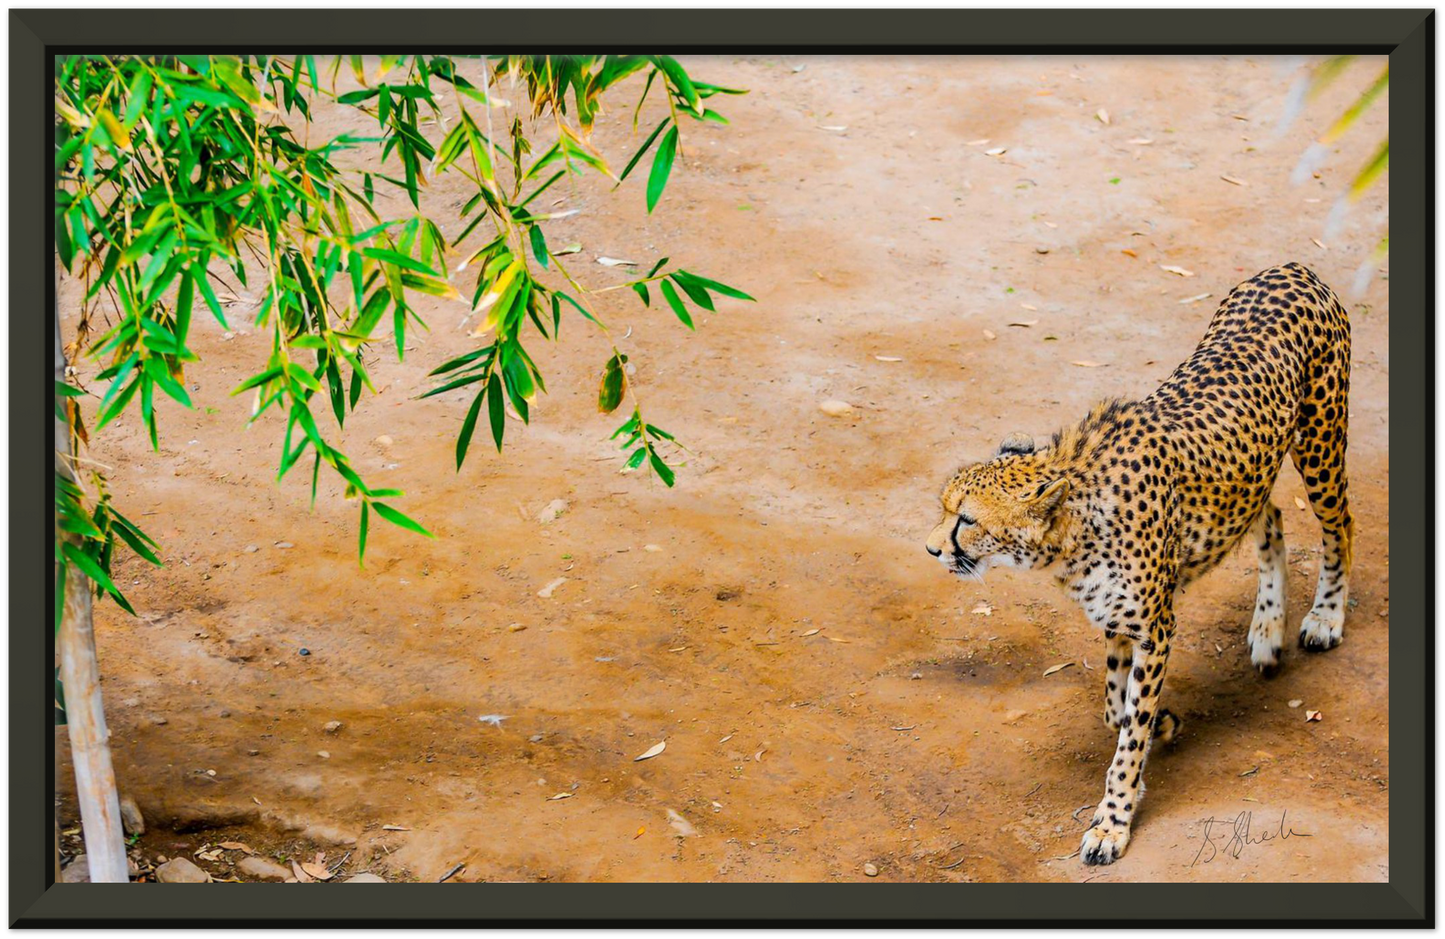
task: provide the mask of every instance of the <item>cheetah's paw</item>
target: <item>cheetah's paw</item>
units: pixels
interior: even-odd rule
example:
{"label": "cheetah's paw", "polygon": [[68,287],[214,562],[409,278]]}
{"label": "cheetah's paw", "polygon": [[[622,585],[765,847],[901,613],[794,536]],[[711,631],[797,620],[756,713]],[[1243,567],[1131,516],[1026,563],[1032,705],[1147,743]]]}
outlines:
{"label": "cheetah's paw", "polygon": [[1130,836],[1130,828],[1126,825],[1113,824],[1106,821],[1092,827],[1084,833],[1080,849],[1080,856],[1084,863],[1091,866],[1111,864],[1124,855]]}
{"label": "cheetah's paw", "polygon": [[1332,649],[1341,644],[1343,631],[1343,615],[1322,614],[1317,610],[1311,610],[1303,619],[1299,636],[1300,645],[1308,651],[1320,652]]}

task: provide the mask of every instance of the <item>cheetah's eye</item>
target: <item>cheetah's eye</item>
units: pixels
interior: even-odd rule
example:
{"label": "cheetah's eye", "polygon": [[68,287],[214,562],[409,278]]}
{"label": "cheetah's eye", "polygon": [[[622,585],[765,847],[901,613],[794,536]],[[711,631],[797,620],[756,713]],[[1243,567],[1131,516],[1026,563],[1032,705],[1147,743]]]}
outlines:
{"label": "cheetah's eye", "polygon": [[964,513],[960,513],[958,517],[959,522],[962,526],[969,527],[975,526],[978,523],[976,519]]}

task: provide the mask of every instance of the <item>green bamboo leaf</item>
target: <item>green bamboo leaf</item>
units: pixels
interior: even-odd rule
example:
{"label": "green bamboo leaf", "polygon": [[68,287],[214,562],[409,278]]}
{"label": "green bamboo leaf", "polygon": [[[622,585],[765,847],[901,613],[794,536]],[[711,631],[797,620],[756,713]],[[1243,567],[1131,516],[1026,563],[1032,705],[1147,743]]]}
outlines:
{"label": "green bamboo leaf", "polygon": [[364,557],[366,549],[369,525],[369,504],[363,500],[361,512],[358,541],[358,560],[359,566],[364,566]]}
{"label": "green bamboo leaf", "polygon": [[494,371],[490,377],[487,389],[490,427],[498,452],[502,450],[503,440],[505,429],[505,417],[502,387],[499,376]]}
{"label": "green bamboo leaf", "polygon": [[677,316],[690,330],[695,328],[692,319],[669,280],[664,280],[660,282],[661,292]]}
{"label": "green bamboo leaf", "polygon": [[429,538],[435,537],[432,533],[415,521],[394,508],[382,502],[372,501],[370,504],[383,519],[397,526],[423,535]]}
{"label": "green bamboo leaf", "polygon": [[715,311],[714,305],[706,290],[699,284],[689,278],[675,274],[670,275],[670,279],[676,282],[698,306],[711,312]]}
{"label": "green bamboo leaf", "polygon": [[675,480],[675,473],[654,451],[648,450],[649,461],[653,469],[662,480],[669,488],[673,487]]}
{"label": "green bamboo leaf", "polygon": [[479,415],[485,392],[479,392],[475,397],[467,413],[456,443],[456,461],[457,471],[461,469],[471,441]]}
{"label": "green bamboo leaf", "polygon": [[678,270],[674,276],[693,282],[716,293],[739,299],[755,302],[755,298],[735,288],[711,279],[683,270]]}
{"label": "green bamboo leaf", "polygon": [[614,354],[607,362],[599,391],[599,413],[609,413],[615,411],[622,401],[626,390],[625,357]]}
{"label": "green bamboo leaf", "polygon": [[653,211],[667,183],[676,154],[678,134],[675,124],[664,137],[654,158],[647,187],[647,206],[649,214]]}
{"label": "green bamboo leaf", "polygon": [[1388,168],[1389,162],[1389,139],[1386,138],[1374,155],[1361,170],[1351,184],[1348,194],[1349,201],[1356,201],[1369,189]]}
{"label": "green bamboo leaf", "polygon": [[618,178],[619,183],[627,177],[669,122],[668,118],[664,119],[657,126],[630,160]]}

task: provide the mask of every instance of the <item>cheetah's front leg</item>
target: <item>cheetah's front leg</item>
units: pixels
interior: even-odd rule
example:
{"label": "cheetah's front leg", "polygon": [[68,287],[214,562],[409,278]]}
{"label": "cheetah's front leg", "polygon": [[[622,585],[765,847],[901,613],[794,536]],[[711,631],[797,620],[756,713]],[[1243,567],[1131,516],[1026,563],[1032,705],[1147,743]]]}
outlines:
{"label": "cheetah's front leg", "polygon": [[1158,703],[1165,673],[1174,624],[1172,610],[1165,610],[1155,618],[1149,639],[1134,643],[1126,702],[1116,753],[1107,773],[1105,794],[1082,841],[1080,854],[1084,862],[1091,865],[1110,864],[1124,854],[1130,837],[1132,820],[1140,802],[1142,773],[1156,719],[1159,715]]}

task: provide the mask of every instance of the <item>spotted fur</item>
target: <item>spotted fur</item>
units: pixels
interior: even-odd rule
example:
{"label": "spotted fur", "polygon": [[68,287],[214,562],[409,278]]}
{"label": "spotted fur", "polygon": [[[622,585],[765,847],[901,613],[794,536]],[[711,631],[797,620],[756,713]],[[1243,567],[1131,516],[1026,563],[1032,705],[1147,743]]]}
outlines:
{"label": "spotted fur", "polygon": [[1172,738],[1181,722],[1158,705],[1175,630],[1174,597],[1181,588],[1213,567],[1248,534],[1259,551],[1258,595],[1248,638],[1252,664],[1267,677],[1279,666],[1285,623],[1286,558],[1279,509],[1269,500],[1286,453],[1295,462],[1323,531],[1323,554],[1313,606],[1303,619],[1298,640],[1308,650],[1329,650],[1340,643],[1347,602],[1353,527],[1348,501],[1345,463],[1350,347],[1347,313],[1332,291],[1309,270],[1295,263],[1266,270],[1238,286],[1222,301],[1197,349],[1156,391],[1140,401],[1106,401],[1040,448],[1024,435],[1010,435],[993,458],[961,469],[942,491],[943,519],[928,538],[928,550],[957,575],[979,575],[991,566],[1052,567],[1058,579],[1106,636],[1105,721],[1120,734],[1103,795],[1080,849],[1086,864],[1110,864],[1124,853],[1142,793],[1142,773],[1151,740]]}

